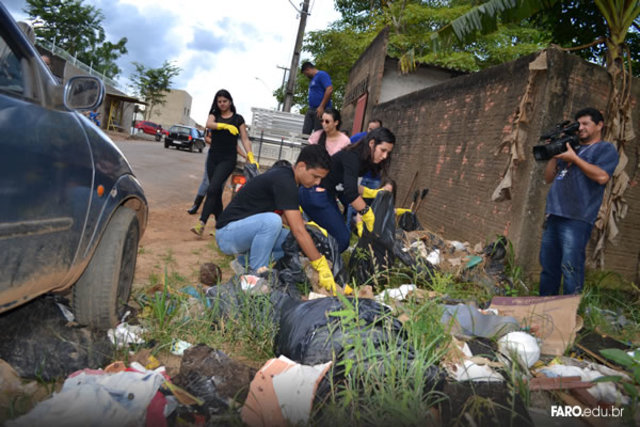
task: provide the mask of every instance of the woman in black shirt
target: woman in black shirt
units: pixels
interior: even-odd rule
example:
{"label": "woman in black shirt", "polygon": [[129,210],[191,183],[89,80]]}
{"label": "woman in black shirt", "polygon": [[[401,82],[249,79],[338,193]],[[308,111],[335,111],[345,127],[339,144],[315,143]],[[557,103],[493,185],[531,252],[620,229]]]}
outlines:
{"label": "woman in black shirt", "polygon": [[344,251],[349,245],[350,234],[336,201],[337,197],[345,207],[350,204],[360,214],[368,230],[372,232],[374,219],[373,213],[360,195],[358,185],[358,178],[369,172],[386,175],[395,141],[395,136],[389,129],[380,127],[370,132],[357,143],[349,146],[338,152],[331,157],[331,168],[329,173],[314,191],[299,191],[300,204],[309,218],[324,228],[336,239],[340,252]]}
{"label": "woman in black shirt", "polygon": [[[221,89],[216,93],[205,128],[211,129],[211,146],[208,153],[206,166],[209,179],[209,185],[200,219],[200,221],[190,230],[199,236],[203,234],[204,227],[210,215],[219,216],[223,209],[222,202],[222,195],[225,183],[235,168],[237,152],[251,163],[256,163],[252,151],[251,143],[248,137],[243,117],[237,113],[231,95],[227,90]],[[246,152],[246,156],[237,143],[239,134]]]}

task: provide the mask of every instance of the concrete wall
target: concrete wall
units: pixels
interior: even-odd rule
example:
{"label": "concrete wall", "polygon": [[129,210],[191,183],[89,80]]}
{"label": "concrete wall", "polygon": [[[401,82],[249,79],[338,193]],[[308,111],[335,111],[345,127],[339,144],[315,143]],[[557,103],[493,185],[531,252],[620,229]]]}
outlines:
{"label": "concrete wall", "polygon": [[[192,99],[190,94],[184,90],[172,89],[167,95],[165,99],[166,101],[164,105],[155,105],[148,120],[162,125],[166,129],[175,124],[182,124],[190,126],[195,126],[196,121],[190,118],[191,111]],[[200,119],[206,121],[206,117]]]}
{"label": "concrete wall", "polygon": [[380,90],[379,103],[383,103],[407,94],[435,85],[448,80],[454,77],[451,71],[429,66],[419,65],[417,69],[410,73],[402,74],[399,69],[399,62],[397,59],[387,58],[384,65],[384,73]]}
{"label": "concrete wall", "polygon": [[[509,157],[507,149],[494,154],[503,137],[510,132],[516,110],[525,91],[529,74],[528,66],[535,56],[530,56],[477,73],[457,78],[374,107],[371,114],[382,119],[387,127],[396,133],[397,143],[393,155],[391,174],[399,183],[398,203],[402,202],[416,173],[416,188],[429,187],[430,191],[418,213],[421,223],[449,239],[473,242],[492,240],[496,234],[505,234],[511,239],[516,250],[517,261],[536,282],[539,271],[538,256],[547,188],[542,179],[544,164],[535,162],[531,152],[541,133],[561,120],[570,119],[577,110],[589,105],[605,111],[609,89],[609,77],[605,70],[572,55],[556,50],[548,50],[548,69],[537,77],[532,91],[533,103],[528,132],[524,147],[526,157],[515,170],[511,201],[493,202],[491,196],[505,170]],[[605,267],[637,282],[640,259],[640,189],[634,173],[638,162],[638,137],[626,150],[630,160],[626,170],[633,180],[624,197],[630,206],[627,216],[619,225],[620,233],[615,244],[607,246]],[[633,102],[635,106],[640,98],[640,80],[634,81]],[[633,116],[636,133],[640,134],[640,112],[634,107]]]}

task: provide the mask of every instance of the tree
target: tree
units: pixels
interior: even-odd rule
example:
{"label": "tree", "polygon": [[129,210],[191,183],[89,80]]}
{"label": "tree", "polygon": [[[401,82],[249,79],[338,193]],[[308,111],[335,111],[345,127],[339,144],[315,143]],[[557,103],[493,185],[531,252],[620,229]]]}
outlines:
{"label": "tree", "polygon": [[[304,59],[314,63],[318,69],[327,71],[331,76],[333,88],[332,103],[335,108],[341,108],[344,92],[351,68],[360,55],[372,41],[376,34],[375,32],[358,32],[349,26],[341,27],[339,23],[333,23],[329,29],[311,32],[306,36],[303,46],[304,50],[312,55],[315,59]],[[298,70],[293,71],[299,73],[294,94],[294,104],[304,113],[308,106],[307,101],[309,80]],[[282,90],[278,89],[272,94],[282,103]]]}
{"label": "tree", "polygon": [[134,74],[131,79],[137,94],[147,102],[149,106],[145,113],[145,119],[149,118],[153,109],[156,105],[163,105],[166,101],[166,95],[169,91],[173,78],[180,74],[181,69],[169,61],[165,61],[161,67],[157,68],[148,68],[141,64],[136,62],[133,63],[136,69]]}
{"label": "tree", "polygon": [[126,43],[127,39],[123,37],[116,44],[106,41],[105,33],[102,24],[104,17],[100,9],[90,5],[84,5],[82,0],[27,0],[27,5],[24,10],[33,22],[35,32],[38,39],[48,41],[65,50],[93,68],[111,78],[117,76],[121,71],[115,61],[122,55],[127,53]]}
{"label": "tree", "polygon": [[[351,67],[373,39],[385,26],[390,27],[388,54],[400,60],[401,69],[406,72],[415,67],[416,62],[427,63],[467,71],[476,71],[500,63],[512,60],[539,50],[548,45],[550,41],[547,30],[541,30],[533,25],[501,25],[496,33],[481,37],[468,45],[453,48],[445,52],[433,52],[430,47],[430,38],[436,31],[472,9],[475,0],[335,0],[336,9],[342,14],[341,19],[331,25],[329,29],[309,33],[305,39],[304,50],[312,54],[314,63],[331,74],[335,92],[332,99],[339,107]],[[306,101],[307,80],[300,78],[296,91],[296,99],[303,101],[298,106],[304,106]]]}

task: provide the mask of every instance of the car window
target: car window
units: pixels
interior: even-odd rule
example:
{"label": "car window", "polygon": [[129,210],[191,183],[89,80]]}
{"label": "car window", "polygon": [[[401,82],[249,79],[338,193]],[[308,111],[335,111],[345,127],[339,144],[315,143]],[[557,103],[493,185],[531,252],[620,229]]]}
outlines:
{"label": "car window", "polygon": [[4,36],[0,36],[0,90],[10,92],[22,95],[24,92],[24,82],[22,69],[20,59],[7,43]]}
{"label": "car window", "polygon": [[188,127],[180,126],[173,126],[170,128],[170,132],[176,133],[189,135],[190,134],[190,130]]}

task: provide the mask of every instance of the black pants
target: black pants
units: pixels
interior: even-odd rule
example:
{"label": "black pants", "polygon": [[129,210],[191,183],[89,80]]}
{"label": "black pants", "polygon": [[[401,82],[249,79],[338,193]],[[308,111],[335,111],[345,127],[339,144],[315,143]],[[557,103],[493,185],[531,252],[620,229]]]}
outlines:
{"label": "black pants", "polygon": [[200,219],[202,222],[206,223],[210,215],[214,215],[217,219],[223,210],[222,197],[224,185],[234,169],[236,162],[236,157],[222,158],[215,158],[209,150],[207,161],[207,171],[209,178],[209,185],[207,190],[206,197]]}
{"label": "black pants", "polygon": [[302,134],[310,134],[317,130],[322,129],[322,120],[317,117],[316,110],[315,108],[309,108],[305,116],[303,125],[303,129]]}

